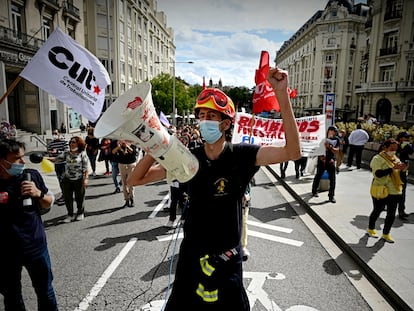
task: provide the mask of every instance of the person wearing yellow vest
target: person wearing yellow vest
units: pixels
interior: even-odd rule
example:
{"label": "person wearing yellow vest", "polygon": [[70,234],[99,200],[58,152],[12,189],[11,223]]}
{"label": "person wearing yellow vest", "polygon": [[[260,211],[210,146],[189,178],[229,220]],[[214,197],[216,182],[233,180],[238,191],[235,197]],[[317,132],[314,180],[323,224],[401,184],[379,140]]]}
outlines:
{"label": "person wearing yellow vest", "polygon": [[384,198],[379,199],[372,196],[373,206],[373,210],[369,218],[369,225],[367,231],[370,236],[377,238],[378,236],[375,225],[378,218],[382,211],[387,207],[387,212],[384,224],[382,238],[387,242],[394,243],[394,240],[390,234],[391,228],[395,219],[396,210],[402,194],[402,189],[403,183],[400,177],[400,172],[407,170],[407,164],[402,163],[396,155],[398,144],[394,139],[388,139],[382,144],[380,152],[372,158],[370,165],[373,175],[372,185],[377,186],[385,186],[389,194]]}
{"label": "person wearing yellow vest", "polygon": [[[203,89],[196,99],[195,114],[200,121],[200,131],[205,144],[192,150],[199,163],[198,173],[188,182],[188,203],[184,228],[184,237],[181,243],[174,284],[164,311],[181,310],[229,310],[246,311],[250,310],[249,301],[243,285],[241,236],[242,232],[242,200],[246,187],[260,166],[295,160],[301,157],[298,130],[287,92],[288,82],[288,72],[277,68],[271,68],[267,78],[274,89],[280,106],[286,141],[285,146],[261,146],[244,143],[238,144],[230,144],[225,136],[230,132],[235,113],[234,105],[231,99],[219,89],[209,88]],[[146,155],[137,165],[127,182],[135,185],[139,185],[164,179],[168,174],[161,165],[153,165],[155,161],[150,155]]]}

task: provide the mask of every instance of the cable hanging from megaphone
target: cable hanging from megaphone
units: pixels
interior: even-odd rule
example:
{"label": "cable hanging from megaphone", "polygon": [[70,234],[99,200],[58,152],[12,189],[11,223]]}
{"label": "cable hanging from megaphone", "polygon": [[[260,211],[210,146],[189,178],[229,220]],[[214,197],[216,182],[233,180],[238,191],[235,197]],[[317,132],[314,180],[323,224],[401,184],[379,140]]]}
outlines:
{"label": "cable hanging from megaphone", "polygon": [[185,182],[190,180],[197,173],[199,165],[198,161],[194,155],[174,136],[169,134],[167,130],[161,123],[158,117],[152,100],[151,91],[151,84],[148,82],[142,82],[133,87],[119,97],[103,114],[95,126],[94,133],[96,137],[101,138],[105,137],[120,140],[128,140],[133,142],[153,157],[166,169],[168,178],[172,180],[176,179],[180,182]]}

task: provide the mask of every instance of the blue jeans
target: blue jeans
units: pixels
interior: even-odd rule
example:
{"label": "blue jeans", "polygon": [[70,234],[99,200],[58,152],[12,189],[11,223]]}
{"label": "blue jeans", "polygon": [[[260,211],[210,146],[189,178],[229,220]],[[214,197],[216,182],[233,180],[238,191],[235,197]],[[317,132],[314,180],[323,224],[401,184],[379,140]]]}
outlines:
{"label": "blue jeans", "polygon": [[96,162],[97,156],[93,154],[88,154],[88,156],[91,166],[92,172],[95,173],[96,171]]}
{"label": "blue jeans", "polygon": [[118,181],[119,169],[118,162],[111,162],[112,168],[112,176],[113,182],[115,186],[115,188],[120,190],[119,182]]}
{"label": "blue jeans", "polygon": [[47,247],[46,246],[39,256],[34,257],[26,256],[15,256],[11,255],[0,260],[0,292],[4,297],[4,301],[5,311],[24,311],[26,310],[22,295],[21,274],[23,266],[25,267],[28,272],[32,282],[33,287],[37,296],[38,310],[43,311],[58,311],[57,303],[52,283],[53,277],[50,259]]}

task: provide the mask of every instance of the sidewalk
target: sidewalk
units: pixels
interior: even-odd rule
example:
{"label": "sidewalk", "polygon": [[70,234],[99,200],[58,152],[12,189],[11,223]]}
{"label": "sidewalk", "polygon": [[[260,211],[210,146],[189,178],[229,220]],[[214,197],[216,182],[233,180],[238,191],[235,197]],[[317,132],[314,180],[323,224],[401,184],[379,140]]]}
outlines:
{"label": "sidewalk", "polygon": [[[328,202],[328,191],[320,192],[318,197],[312,197],[311,188],[314,175],[306,173],[300,179],[295,179],[294,162],[290,160],[286,173],[286,179],[277,178],[280,182],[288,187],[287,191],[304,205],[308,213],[327,233],[343,251],[349,254],[359,264],[369,280],[384,294],[392,300],[391,304],[399,310],[412,310],[414,306],[414,212],[413,204],[414,200],[414,185],[408,183],[406,205],[409,216],[407,221],[401,221],[397,215],[390,233],[395,240],[394,244],[387,243],[383,240],[369,237],[366,233],[369,216],[372,210],[372,203],[369,190],[372,179],[372,173],[366,169],[357,169],[353,166],[349,169],[343,165],[337,175],[335,196],[337,203]],[[377,231],[381,235],[386,212],[383,212],[377,222]],[[280,165],[269,166],[280,177]]]}

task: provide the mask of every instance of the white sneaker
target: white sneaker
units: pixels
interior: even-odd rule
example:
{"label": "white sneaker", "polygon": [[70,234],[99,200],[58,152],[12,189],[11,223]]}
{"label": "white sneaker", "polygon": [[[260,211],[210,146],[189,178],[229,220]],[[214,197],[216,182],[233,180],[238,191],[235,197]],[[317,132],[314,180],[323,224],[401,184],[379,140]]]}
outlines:
{"label": "white sneaker", "polygon": [[177,227],[177,223],[178,222],[174,221],[169,220],[165,226],[169,228],[175,228]]}
{"label": "white sneaker", "polygon": [[77,221],[81,221],[84,220],[84,214],[80,214],[78,215],[77,215],[76,219]]}
{"label": "white sneaker", "polygon": [[63,221],[64,223],[68,223],[72,222],[72,220],[74,216],[71,216],[67,215],[65,219]]}

